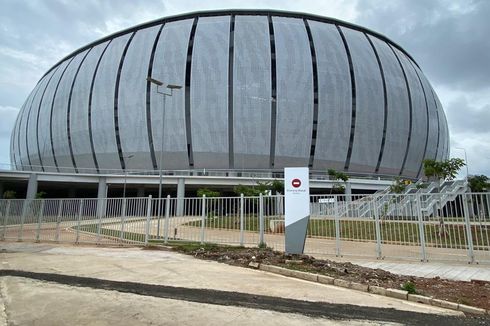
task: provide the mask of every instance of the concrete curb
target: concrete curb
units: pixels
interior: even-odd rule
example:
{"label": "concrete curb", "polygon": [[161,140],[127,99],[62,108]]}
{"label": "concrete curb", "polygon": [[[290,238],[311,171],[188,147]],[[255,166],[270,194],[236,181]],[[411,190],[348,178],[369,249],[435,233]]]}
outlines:
{"label": "concrete curb", "polygon": [[420,295],[410,294],[406,291],[402,290],[369,285],[352,282],[346,280],[338,279],[328,276],[293,270],[272,265],[259,264],[257,269],[264,271],[308,281],[331,285],[379,295],[430,305],[447,309],[454,310],[477,315],[490,315],[490,311],[484,309],[433,298]]}

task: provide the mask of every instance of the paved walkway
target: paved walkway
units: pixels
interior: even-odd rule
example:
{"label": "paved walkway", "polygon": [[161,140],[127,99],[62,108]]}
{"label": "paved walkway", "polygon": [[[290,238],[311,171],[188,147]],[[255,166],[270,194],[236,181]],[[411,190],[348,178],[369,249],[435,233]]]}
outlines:
{"label": "paved walkway", "polygon": [[133,325],[158,324],[211,325],[229,323],[247,325],[251,324],[296,325],[310,324],[315,325],[388,324],[392,325],[403,324],[408,320],[421,324],[445,323],[458,325],[462,321],[450,316],[462,316],[459,312],[337,287],[288,278],[260,271],[236,267],[209,261],[195,259],[189,256],[167,251],[152,251],[139,248],[115,248],[25,243],[21,242],[0,242],[0,270],[19,270],[31,273],[32,277],[5,276],[0,278],[0,300],[5,308],[7,324],[32,324],[41,325],[64,324],[87,324],[110,325],[121,320]]}
{"label": "paved walkway", "polygon": [[486,265],[480,266],[454,262],[449,262],[445,263],[441,262],[427,262],[421,263],[391,260],[387,261],[379,260],[349,259],[350,258],[342,259],[333,258],[336,260],[343,261],[348,261],[365,267],[382,269],[396,274],[405,275],[409,275],[429,278],[438,277],[453,280],[469,281],[474,280],[479,280],[490,281],[490,268]]}

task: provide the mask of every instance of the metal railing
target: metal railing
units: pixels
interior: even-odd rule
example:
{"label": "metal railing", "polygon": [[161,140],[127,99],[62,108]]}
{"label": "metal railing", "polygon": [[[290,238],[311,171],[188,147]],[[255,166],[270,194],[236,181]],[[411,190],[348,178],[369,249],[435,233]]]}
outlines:
{"label": "metal railing", "polygon": [[[147,245],[183,241],[249,246],[256,246],[262,243],[277,250],[284,250],[284,196],[279,196],[195,198],[151,198],[59,199],[22,199],[0,200],[0,239],[5,240],[42,242],[47,241],[74,243]],[[424,204],[423,194],[416,193],[403,195],[371,195],[361,196],[333,195],[310,195],[310,218],[305,247],[306,254],[369,257],[380,259],[387,257],[402,259],[429,260],[455,260],[473,262],[490,262],[490,193],[466,194],[430,194],[440,205],[430,211],[422,209]]]}
{"label": "metal railing", "polygon": [[[156,169],[115,169],[103,168],[99,169],[91,168],[75,168],[73,167],[29,165],[15,165],[4,163],[0,163],[0,170],[10,171],[39,172],[74,174],[91,174],[114,175],[127,175],[146,176],[159,175],[160,170]],[[199,169],[170,169],[162,170],[163,176],[197,176],[220,177],[236,177],[264,179],[279,178],[284,178],[284,169],[210,169],[203,168]],[[389,175],[365,173],[348,172],[347,174],[354,179],[382,180],[393,181],[393,175]],[[310,170],[310,179],[317,180],[328,180],[329,178],[326,170]]]}

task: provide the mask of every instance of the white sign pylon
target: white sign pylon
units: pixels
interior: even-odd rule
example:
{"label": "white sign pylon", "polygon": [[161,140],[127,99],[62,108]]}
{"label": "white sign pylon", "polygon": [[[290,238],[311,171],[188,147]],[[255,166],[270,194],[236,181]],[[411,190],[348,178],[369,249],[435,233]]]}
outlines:
{"label": "white sign pylon", "polygon": [[309,168],[284,168],[285,200],[285,248],[287,253],[296,254],[303,254],[307,229],[310,215],[309,192]]}

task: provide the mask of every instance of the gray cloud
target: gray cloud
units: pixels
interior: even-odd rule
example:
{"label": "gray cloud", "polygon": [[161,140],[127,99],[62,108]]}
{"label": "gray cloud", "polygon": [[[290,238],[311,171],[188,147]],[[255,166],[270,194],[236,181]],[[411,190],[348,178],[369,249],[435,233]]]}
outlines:
{"label": "gray cloud", "polygon": [[[8,0],[2,2],[2,11],[0,11],[0,60],[4,63],[0,68],[0,82],[1,88],[0,95],[1,105],[21,106],[23,100],[41,76],[54,64],[74,50],[103,36],[148,20],[164,15],[165,7],[162,2],[148,0],[135,2],[131,1],[86,0],[77,2],[68,2],[60,0],[38,1],[26,1]],[[13,92],[20,92],[23,96],[11,96]]]}
{"label": "gray cloud", "polygon": [[385,5],[379,2],[379,6],[367,1],[362,1],[358,3],[359,18],[358,22],[379,31],[388,36],[398,43],[414,56],[426,74],[431,78],[432,82],[456,89],[463,90],[480,90],[489,86],[490,80],[490,68],[488,56],[490,52],[490,42],[488,42],[488,33],[490,29],[490,1],[468,1],[456,3],[452,1],[439,0],[427,1],[423,0],[415,1],[405,1],[399,0],[389,2]]}
{"label": "gray cloud", "polygon": [[460,133],[486,134],[490,133],[490,128],[489,124],[490,118],[490,104],[485,105],[482,107],[475,107],[471,105],[465,97],[460,97],[449,103],[446,108],[446,113],[449,127],[455,134]]}
{"label": "gray cloud", "polygon": [[10,145],[10,135],[12,131],[19,109],[14,107],[8,107],[0,106],[0,150],[0,168],[6,168],[2,163],[9,163],[10,161],[9,151]]}

